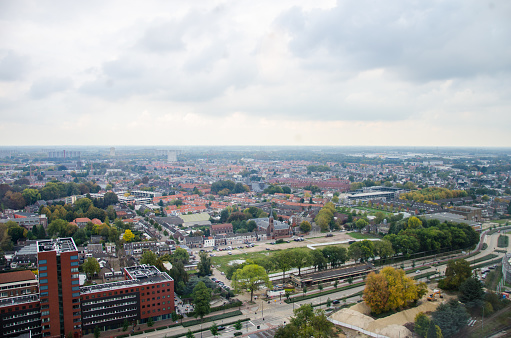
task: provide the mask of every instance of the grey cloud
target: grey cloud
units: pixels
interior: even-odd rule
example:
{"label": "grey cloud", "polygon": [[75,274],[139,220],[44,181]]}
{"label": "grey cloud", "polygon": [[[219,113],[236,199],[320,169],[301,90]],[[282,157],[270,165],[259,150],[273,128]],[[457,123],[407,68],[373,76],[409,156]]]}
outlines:
{"label": "grey cloud", "polygon": [[26,72],[28,67],[28,58],[20,55],[16,53],[11,50],[0,50],[0,81],[14,81],[22,79]]}
{"label": "grey cloud", "polygon": [[508,1],[496,1],[494,7],[490,7],[482,2],[462,0],[446,2],[384,2],[365,0],[360,1],[339,1],[336,7],[328,10],[315,10],[307,12],[294,8],[284,13],[277,19],[276,24],[288,31],[292,38],[289,45],[293,53],[306,61],[322,50],[326,50],[337,63],[339,68],[365,69],[386,67],[394,69],[407,78],[420,81],[472,76],[511,70],[510,46],[511,22],[506,14],[511,8]]}
{"label": "grey cloud", "polygon": [[34,82],[31,87],[29,93],[32,98],[36,99],[40,99],[45,98],[55,93],[61,92],[72,88],[73,84],[71,79],[67,78],[43,78]]}
{"label": "grey cloud", "polygon": [[136,46],[151,52],[162,53],[160,52],[165,52],[182,50],[185,46],[182,40],[183,29],[179,24],[174,21],[168,22],[160,22],[153,25],[146,30],[142,38],[137,42]]}

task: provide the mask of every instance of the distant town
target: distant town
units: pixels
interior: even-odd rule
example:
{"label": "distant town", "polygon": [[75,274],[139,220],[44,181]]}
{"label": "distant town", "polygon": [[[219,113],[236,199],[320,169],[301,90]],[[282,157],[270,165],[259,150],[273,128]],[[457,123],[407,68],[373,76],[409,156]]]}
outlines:
{"label": "distant town", "polygon": [[[418,283],[416,292],[397,307],[399,311],[422,304],[430,307],[420,311],[435,311],[443,294],[437,289],[450,290],[449,300],[459,291],[468,315],[453,334],[498,332],[498,325],[488,327],[484,316],[464,301],[461,283],[472,276],[484,287],[479,307],[490,304],[492,313],[504,308],[511,289],[511,258],[506,231],[511,221],[511,155],[507,149],[279,147],[68,147],[43,148],[31,147],[2,147],[0,158],[0,337],[123,336],[142,334],[149,337],[214,336],[286,337],[295,306],[312,304],[334,327],[391,336],[390,329],[372,317],[373,325],[350,322],[346,313],[365,303],[372,315],[397,309],[380,309],[371,302],[370,281],[390,268],[405,272]],[[465,262],[471,271],[457,285],[453,280],[451,264],[457,260]],[[427,317],[413,327],[397,322],[401,336],[420,334]],[[207,294],[207,304],[202,304],[200,294]]]}

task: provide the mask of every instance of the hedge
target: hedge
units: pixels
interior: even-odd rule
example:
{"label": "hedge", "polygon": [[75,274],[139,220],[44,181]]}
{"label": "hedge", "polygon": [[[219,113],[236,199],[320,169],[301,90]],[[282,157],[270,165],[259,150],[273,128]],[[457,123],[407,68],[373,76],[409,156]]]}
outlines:
{"label": "hedge", "polygon": [[[212,313],[213,312],[221,311],[225,309],[228,309],[236,307],[240,307],[243,303],[241,301],[237,301],[235,302],[226,304],[225,307],[223,305],[221,306],[212,307],[210,312]],[[194,316],[194,311],[193,311],[189,313],[189,316]]]}
{"label": "hedge", "polygon": [[298,296],[290,298],[289,300],[285,299],[285,302],[289,304],[290,303],[318,297],[321,295],[321,296],[326,295],[333,293],[350,289],[364,285],[365,285],[365,282],[360,282],[354,284],[342,287],[335,289],[324,291],[320,293],[316,293],[303,296]]}
{"label": "hedge", "polygon": [[[202,323],[219,320],[226,318],[229,318],[235,316],[241,315],[243,314],[240,310],[236,310],[236,311],[226,313],[203,318]],[[182,323],[182,327],[187,327],[199,324],[201,323],[201,319],[195,319],[197,320],[187,321]]]}
{"label": "hedge", "polygon": [[472,269],[475,269],[492,265],[501,263],[502,262],[502,258],[499,258],[491,261],[487,261],[483,263],[473,266],[472,265]]}
{"label": "hedge", "polygon": [[[172,336],[165,336],[168,338],[178,338],[186,336],[186,332],[185,334],[180,334]],[[228,322],[222,325],[226,326],[231,325],[237,322],[238,321],[231,321],[233,322]],[[239,320],[241,322],[245,322],[250,320],[250,318],[244,318]],[[201,332],[201,330],[200,329],[192,331],[192,333],[197,333]],[[205,331],[209,330],[209,327],[205,328],[204,327],[202,331],[203,331]]]}
{"label": "hedge", "polygon": [[488,255],[481,257],[470,262],[472,264],[473,264],[484,261],[492,259],[496,257],[498,257],[498,255],[492,254],[488,254]]}

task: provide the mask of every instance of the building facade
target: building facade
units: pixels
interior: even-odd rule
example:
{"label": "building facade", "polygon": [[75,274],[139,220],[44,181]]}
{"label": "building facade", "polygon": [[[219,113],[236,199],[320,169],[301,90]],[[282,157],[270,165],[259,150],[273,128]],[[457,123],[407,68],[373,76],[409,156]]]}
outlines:
{"label": "building facade", "polygon": [[32,337],[41,337],[41,315],[38,286],[38,282],[34,274],[28,270],[0,274],[0,337],[17,337],[24,334],[28,334]]}
{"label": "building facade", "polygon": [[79,265],[79,258],[76,246],[72,238],[60,238],[58,239],[46,240],[38,241],[38,254],[39,285],[41,309],[42,337],[58,337],[65,336],[71,333],[73,337],[81,337],[81,329],[80,292],[78,267]]}

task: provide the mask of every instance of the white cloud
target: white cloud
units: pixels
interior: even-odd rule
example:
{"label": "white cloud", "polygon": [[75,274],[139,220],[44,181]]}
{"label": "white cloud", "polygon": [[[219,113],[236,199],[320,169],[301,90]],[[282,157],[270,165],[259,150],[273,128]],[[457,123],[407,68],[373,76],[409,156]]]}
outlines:
{"label": "white cloud", "polygon": [[[28,1],[0,2],[0,92],[1,144],[234,144],[293,145],[459,145],[510,146],[511,70],[511,24],[507,16],[511,6],[506,0],[493,1],[492,5],[472,0],[420,2],[335,1],[195,1],[190,3],[159,1],[136,3],[121,1],[92,1],[79,7],[66,1],[35,2]],[[21,140],[18,133],[20,129],[27,131]]]}

